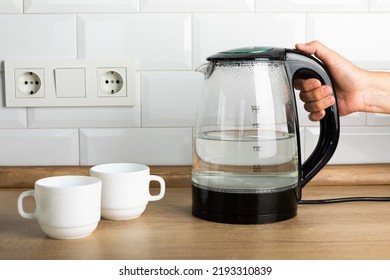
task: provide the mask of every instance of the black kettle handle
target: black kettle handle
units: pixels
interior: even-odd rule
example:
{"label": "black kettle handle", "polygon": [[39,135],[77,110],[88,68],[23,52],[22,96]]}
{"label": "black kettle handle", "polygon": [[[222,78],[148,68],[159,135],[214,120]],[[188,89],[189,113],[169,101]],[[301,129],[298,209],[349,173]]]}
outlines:
{"label": "black kettle handle", "polygon": [[[336,99],[336,103],[330,107],[327,108],[325,117],[320,122],[320,132],[318,141],[316,146],[312,153],[302,165],[299,184],[301,188],[305,186],[326,164],[330,160],[336,149],[338,143],[340,131],[340,125]],[[285,56],[287,73],[290,79],[292,88],[292,92],[294,92],[293,81],[298,78],[308,79],[309,78],[315,78],[321,81],[322,85],[328,85],[332,87],[334,96],[336,98],[336,93],[330,76],[326,68],[319,60],[300,51],[290,49],[286,49],[286,58]],[[299,129],[297,118],[297,129]]]}

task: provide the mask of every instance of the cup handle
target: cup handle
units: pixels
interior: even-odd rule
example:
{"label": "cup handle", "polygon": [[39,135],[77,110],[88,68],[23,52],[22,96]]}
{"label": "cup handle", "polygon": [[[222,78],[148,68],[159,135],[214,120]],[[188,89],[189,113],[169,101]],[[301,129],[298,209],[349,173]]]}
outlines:
{"label": "cup handle", "polygon": [[160,193],[157,195],[150,195],[149,197],[149,201],[156,201],[162,199],[165,193],[165,182],[163,178],[159,176],[155,175],[150,175],[150,181],[158,181],[160,185]]}
{"label": "cup handle", "polygon": [[20,215],[24,218],[29,219],[36,219],[36,212],[30,213],[25,212],[23,208],[23,201],[25,197],[31,196],[35,198],[35,191],[33,190],[28,190],[30,191],[25,191],[21,193],[18,197],[17,204],[18,211]]}

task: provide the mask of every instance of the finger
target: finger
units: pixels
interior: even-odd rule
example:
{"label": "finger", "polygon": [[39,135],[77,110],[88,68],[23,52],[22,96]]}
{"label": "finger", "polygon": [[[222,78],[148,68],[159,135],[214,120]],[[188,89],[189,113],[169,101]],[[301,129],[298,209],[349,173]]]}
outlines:
{"label": "finger", "polygon": [[332,96],[328,96],[328,97],[318,100],[314,102],[306,102],[304,105],[305,110],[309,112],[316,112],[321,111],[331,106],[335,103],[335,98]]}
{"label": "finger", "polygon": [[313,54],[322,61],[323,61],[325,65],[330,65],[334,63],[334,59],[338,56],[337,53],[327,47],[318,41],[312,41],[312,42],[301,44],[296,44],[295,46],[297,49],[302,51],[308,54]]}
{"label": "finger", "polygon": [[311,55],[315,54],[320,49],[325,48],[327,48],[320,43],[321,42],[315,41],[311,41],[313,42],[303,43],[298,43],[295,45],[296,49],[297,49]]}
{"label": "finger", "polygon": [[323,99],[328,97],[332,95],[332,91],[331,87],[325,85],[314,89],[315,90],[307,91],[301,91],[299,95],[300,99],[304,102],[315,102]]}
{"label": "finger", "polygon": [[296,90],[306,91],[310,91],[321,86],[321,82],[318,80],[314,78],[309,78],[311,79],[298,79],[294,80],[294,88],[298,89]]}
{"label": "finger", "polygon": [[310,113],[308,117],[309,117],[309,120],[314,121],[319,121],[324,117],[326,113],[325,114],[325,110],[323,110],[319,111]]}

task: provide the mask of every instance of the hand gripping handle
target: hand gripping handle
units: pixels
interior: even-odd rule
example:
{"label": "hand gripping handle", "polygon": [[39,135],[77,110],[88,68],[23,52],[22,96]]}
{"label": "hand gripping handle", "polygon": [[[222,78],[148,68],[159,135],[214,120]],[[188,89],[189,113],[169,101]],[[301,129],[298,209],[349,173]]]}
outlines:
{"label": "hand gripping handle", "polygon": [[[320,122],[320,132],[319,139],[315,148],[312,153],[302,165],[299,184],[301,188],[305,186],[326,164],[330,160],[336,149],[339,140],[340,128],[339,116],[337,106],[337,99],[335,104],[327,108],[325,117]],[[334,96],[336,100],[336,93],[330,76],[324,65],[317,59],[302,52],[296,50],[286,49],[286,70],[291,82],[292,92],[294,92],[293,81],[298,78],[308,79],[309,78],[315,78],[321,81],[322,85],[328,85],[332,87]],[[297,133],[299,133],[299,129],[298,118],[297,121]]]}

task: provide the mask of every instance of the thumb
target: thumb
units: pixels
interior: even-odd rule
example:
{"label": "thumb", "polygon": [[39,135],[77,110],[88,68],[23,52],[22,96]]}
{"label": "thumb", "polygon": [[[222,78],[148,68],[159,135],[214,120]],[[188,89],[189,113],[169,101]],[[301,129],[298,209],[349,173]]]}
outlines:
{"label": "thumb", "polygon": [[310,55],[314,55],[319,59],[326,65],[331,65],[335,64],[339,60],[340,56],[335,52],[327,47],[321,43],[317,41],[312,41],[312,42],[301,44],[296,44],[295,48],[306,53]]}

